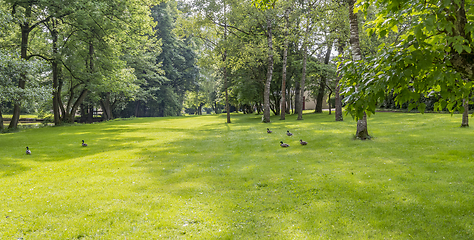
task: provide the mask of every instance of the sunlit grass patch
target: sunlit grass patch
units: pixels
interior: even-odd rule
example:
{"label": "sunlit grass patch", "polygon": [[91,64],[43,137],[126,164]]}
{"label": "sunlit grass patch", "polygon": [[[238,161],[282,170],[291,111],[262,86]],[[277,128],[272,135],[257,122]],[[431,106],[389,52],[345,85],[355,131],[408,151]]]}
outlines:
{"label": "sunlit grass patch", "polygon": [[[261,117],[254,115],[232,115],[233,124],[225,124],[225,115],[196,116],[161,118],[138,118],[131,120],[118,120],[97,124],[31,129],[0,135],[0,239],[141,239],[186,238],[208,239],[221,238],[260,239],[366,239],[370,238],[409,239],[473,239],[474,209],[472,202],[474,178],[472,174],[474,165],[473,129],[460,127],[459,115],[379,113],[369,118],[369,133],[375,137],[369,141],[351,140],[355,130],[355,121],[334,122],[334,115],[320,114],[306,114],[303,121],[296,121],[296,116],[288,116],[284,122],[275,116],[270,124],[261,123]],[[290,144],[290,148],[280,148],[279,141]],[[26,145],[32,150],[32,156],[25,155]],[[309,142],[307,146],[300,146],[299,139]],[[81,140],[85,140],[89,147],[81,147]],[[291,137],[285,136],[287,130],[295,134]],[[271,135],[265,132],[267,127],[274,131]]]}

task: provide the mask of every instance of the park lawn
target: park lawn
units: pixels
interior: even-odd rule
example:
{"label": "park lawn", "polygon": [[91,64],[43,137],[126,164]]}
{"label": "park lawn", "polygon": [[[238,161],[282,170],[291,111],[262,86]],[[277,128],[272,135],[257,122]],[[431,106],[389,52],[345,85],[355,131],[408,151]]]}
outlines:
{"label": "park lawn", "polygon": [[[153,239],[172,238],[195,239],[440,239],[474,239],[474,128],[460,128],[461,116],[445,114],[377,113],[368,119],[369,132],[374,138],[369,141],[353,140],[357,124],[349,116],[342,122],[334,122],[334,115],[320,114],[304,114],[304,121],[296,121],[296,116],[289,116],[283,122],[276,115],[269,124],[261,123],[261,115],[232,115],[232,124],[225,124],[225,115],[218,115],[118,120],[96,124],[30,129],[0,135],[0,239]],[[279,141],[290,144],[290,148],[280,148]],[[306,146],[298,145],[299,138],[310,143]],[[26,146],[30,147],[32,155],[25,155]],[[81,148],[83,138],[90,146]],[[293,133],[292,138],[285,135],[287,130]],[[266,133],[267,127],[274,131],[271,135]]]}
{"label": "park lawn", "polygon": [[[33,115],[29,114],[23,115],[25,114],[21,114],[20,117],[20,119],[25,118],[33,119],[38,117],[38,115]],[[3,115],[3,118],[12,118],[13,115],[9,114],[10,115],[6,114],[8,115]]]}

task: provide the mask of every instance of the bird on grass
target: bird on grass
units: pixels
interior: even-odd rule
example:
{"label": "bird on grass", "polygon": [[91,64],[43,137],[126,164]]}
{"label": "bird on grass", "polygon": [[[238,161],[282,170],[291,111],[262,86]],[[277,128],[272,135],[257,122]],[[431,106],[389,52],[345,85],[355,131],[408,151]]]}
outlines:
{"label": "bird on grass", "polygon": [[307,145],[308,143],[307,142],[300,139],[300,144],[303,145]]}
{"label": "bird on grass", "polygon": [[287,136],[292,136],[293,134],[288,131],[287,130],[287,134],[286,132]]}
{"label": "bird on grass", "polygon": [[281,142],[280,146],[283,147],[288,147],[291,146],[287,144],[282,142],[281,140],[280,144]]}
{"label": "bird on grass", "polygon": [[31,155],[31,150],[30,152],[29,147],[26,147],[27,151],[26,149],[26,153],[27,155]]}
{"label": "bird on grass", "polygon": [[272,133],[271,129],[270,131],[268,127],[267,129],[267,133]]}
{"label": "bird on grass", "polygon": [[84,144],[84,140],[82,140],[82,147],[87,147],[88,146],[85,142]]}

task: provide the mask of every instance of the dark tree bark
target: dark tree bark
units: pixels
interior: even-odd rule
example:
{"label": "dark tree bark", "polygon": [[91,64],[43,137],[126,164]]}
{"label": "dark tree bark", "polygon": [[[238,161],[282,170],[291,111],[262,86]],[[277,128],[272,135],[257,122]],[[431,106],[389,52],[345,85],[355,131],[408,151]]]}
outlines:
{"label": "dark tree bark", "polygon": [[113,119],[112,109],[112,105],[110,101],[110,92],[106,92],[100,101],[101,106],[103,111],[103,119],[106,121]]}
{"label": "dark tree bark", "polygon": [[140,101],[136,101],[135,104],[135,117],[139,117],[139,111]]}
{"label": "dark tree bark", "polygon": [[285,14],[286,25],[284,34],[285,34],[284,48],[283,59],[282,81],[281,94],[281,102],[280,100],[281,106],[281,115],[280,120],[285,120],[286,108],[286,86],[287,66],[287,62],[288,48],[289,42],[288,37],[289,19],[288,14],[289,16],[290,9],[286,9]]}
{"label": "dark tree bark", "polygon": [[[342,106],[342,104],[340,94],[340,87],[339,80],[334,93],[335,97],[335,121],[343,121]],[[337,78],[340,80],[340,77]]]}
{"label": "dark tree bark", "polygon": [[[472,36],[466,29],[466,26],[468,23],[465,6],[466,2],[463,0],[458,1],[452,0],[452,6],[456,6],[455,11],[456,17],[454,18],[450,17],[449,19],[453,22],[454,28],[451,34],[453,37],[460,36],[467,41],[467,44],[472,46],[473,41]],[[454,47],[451,47],[450,57],[450,61],[452,64],[454,69],[463,75],[463,77],[467,82],[474,79],[474,58],[472,57],[472,53],[468,53],[464,51],[460,53],[457,52]],[[461,127],[467,127],[470,125],[468,123],[469,99],[464,97],[463,102],[464,110]]]}
{"label": "dark tree bark", "polygon": [[[28,4],[25,8],[25,17],[26,21],[21,23],[20,25],[21,31],[21,58],[25,60],[27,60],[28,41],[29,35],[32,29],[30,28],[30,24],[28,21],[30,17],[31,19],[32,7],[32,3],[28,3]],[[19,121],[21,106],[18,100],[14,105],[13,111],[13,115],[9,126],[9,129],[17,128],[18,123]],[[26,72],[21,72],[20,77],[18,85],[19,88],[23,89],[25,88],[26,80]]]}
{"label": "dark tree bark", "polygon": [[[322,109],[323,101],[325,93],[325,89],[327,78],[327,74],[323,74],[320,81],[318,94],[317,96],[316,113],[322,113]],[[325,57],[324,64],[327,65],[329,64],[330,57],[332,50],[332,42],[328,42],[328,48]]]}
{"label": "dark tree bark", "polygon": [[329,87],[327,84],[326,86],[329,92],[328,97],[328,102],[327,100],[329,109],[329,115],[333,114],[332,113],[332,108],[333,106],[331,104],[331,100],[330,100],[333,93],[333,90],[330,88]]}
{"label": "dark tree bark", "polygon": [[297,81],[295,81],[295,90],[292,95],[291,89],[289,92],[289,102],[288,100],[289,106],[290,111],[291,109],[292,114],[295,114],[296,105],[295,100],[298,97],[294,95],[298,92],[299,86],[299,82]]}
{"label": "dark tree bark", "polygon": [[[360,61],[362,58],[359,39],[358,24],[357,14],[354,13],[354,5],[356,0],[349,0],[349,13],[350,29],[350,33],[351,37],[350,38],[352,54],[353,61]],[[365,112],[364,113],[362,119],[358,119],[357,124],[356,138],[363,140],[369,139],[370,137],[367,127],[367,116]]]}
{"label": "dark tree bark", "polygon": [[0,104],[0,131],[3,131],[4,127],[2,110],[2,106]]}
{"label": "dark tree bark", "polygon": [[[335,96],[335,121],[343,121],[342,107],[342,103],[340,93],[340,82],[341,76],[339,76],[339,70],[338,68],[337,79],[337,83],[334,94]],[[344,46],[343,47],[343,42],[339,37],[338,42],[338,52],[340,55],[343,54],[343,50]]]}
{"label": "dark tree bark", "polygon": [[228,91],[227,71],[226,64],[227,50],[225,50],[224,53],[223,60],[225,65],[223,71],[224,85],[225,91],[226,107],[225,105],[226,111],[226,115],[227,123],[231,123],[230,112],[229,100]]}
{"label": "dark tree bark", "polygon": [[293,98],[293,105],[292,103],[293,109],[293,114],[299,114],[300,104],[301,103],[297,100],[300,98],[301,90],[300,85],[300,81],[297,79],[295,79],[295,90]]}
{"label": "dark tree bark", "polygon": [[86,89],[84,89],[79,96],[79,97],[76,101],[72,107],[70,112],[69,115],[69,120],[67,120],[71,123],[73,123],[75,118],[76,113],[79,106],[83,101],[86,97],[88,93],[88,90]]}
{"label": "dark tree bark", "polygon": [[463,98],[463,103],[464,111],[462,117],[462,122],[461,127],[469,127],[468,119],[469,117],[469,100],[465,98],[464,100]]}
{"label": "dark tree bark", "polygon": [[315,112],[318,113],[322,113],[323,102],[325,93],[325,83],[327,80],[326,76],[324,75],[322,76],[321,76],[319,84],[318,94],[316,97],[316,103]]}
{"label": "dark tree bark", "polygon": [[272,26],[272,22],[270,18],[271,17],[267,17],[267,30],[266,35],[267,33],[268,55],[268,60],[267,65],[268,63],[267,75],[265,83],[264,94],[264,115],[263,122],[269,123],[270,121],[270,86],[273,74],[274,63],[273,54],[273,45]]}
{"label": "dark tree bark", "polygon": [[305,89],[306,72],[307,64],[307,45],[305,41],[303,49],[303,63],[302,72],[301,87],[299,97],[297,100],[298,104],[298,115],[297,120],[303,120],[302,113],[303,115],[303,105]]}
{"label": "dark tree bark", "polygon": [[87,116],[88,118],[87,111],[87,106],[82,103],[80,105],[80,121],[78,122],[85,123],[87,120]]}
{"label": "dark tree bark", "polygon": [[86,121],[89,123],[91,123],[95,120],[93,118],[94,116],[94,108],[91,104],[88,108],[87,119]]}
{"label": "dark tree bark", "polygon": [[[68,102],[65,109],[59,97],[58,99],[58,103],[63,114],[62,117],[63,121],[73,123],[75,118],[76,112],[90,91],[84,87],[76,100],[75,95],[76,88],[83,84],[78,84],[73,86],[71,80],[71,85],[69,91],[69,95]],[[89,42],[89,49],[88,70],[91,75],[94,71],[94,67],[93,58],[94,48],[92,42]],[[59,81],[58,92],[60,94],[62,86],[62,81]]]}
{"label": "dark tree bark", "polygon": [[[463,75],[465,79],[474,79],[474,59],[471,54],[464,51],[460,53],[457,52],[454,47],[451,47],[450,58],[452,64],[454,69]],[[472,44],[473,42],[470,33],[466,34],[466,26],[468,22],[467,20],[465,8],[465,0],[452,0],[452,6],[457,6],[457,9],[455,9],[456,17],[454,18],[450,17],[449,19],[453,22],[454,28],[451,35],[454,37],[456,36],[460,36],[464,39],[466,39],[468,43]]]}
{"label": "dark tree bark", "polygon": [[52,38],[52,49],[53,53],[52,68],[53,91],[53,107],[54,123],[56,126],[61,124],[60,118],[60,114],[59,101],[60,96],[59,87],[59,70],[58,51],[57,43],[58,41],[58,32],[56,27],[57,23],[57,19],[53,19],[52,21],[52,25],[50,31]]}
{"label": "dark tree bark", "polygon": [[[229,99],[228,92],[228,88],[227,69],[227,65],[226,61],[227,55],[227,49],[224,50],[223,59],[224,65],[223,70],[224,86],[225,90],[226,106],[225,105],[226,111],[226,121],[227,123],[231,123],[230,112]],[[224,27],[224,42],[227,43],[227,20],[225,16],[226,12],[226,5],[224,0],[224,20],[225,18]]]}
{"label": "dark tree bark", "polygon": [[273,102],[274,103],[270,102],[270,106],[271,110],[274,114],[275,116],[280,115],[280,99],[278,95],[273,94],[271,95]]}

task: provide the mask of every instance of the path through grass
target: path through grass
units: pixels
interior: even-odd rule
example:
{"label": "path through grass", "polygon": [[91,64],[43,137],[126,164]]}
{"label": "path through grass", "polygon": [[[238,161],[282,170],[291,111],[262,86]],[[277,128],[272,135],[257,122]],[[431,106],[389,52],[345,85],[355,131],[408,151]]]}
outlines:
{"label": "path through grass", "polygon": [[[461,117],[438,114],[377,113],[369,119],[369,133],[376,137],[370,141],[356,141],[351,138],[355,132],[355,122],[348,118],[343,122],[334,122],[334,116],[325,114],[306,114],[303,121],[296,121],[294,115],[281,122],[276,116],[269,125],[260,123],[260,115],[233,115],[233,124],[225,124],[225,115],[120,120],[97,124],[33,129],[0,135],[0,239],[159,239],[163,238],[210,239],[304,239],[474,239],[474,209],[474,132],[472,128],[459,128]],[[31,157],[24,154],[26,145],[33,151]],[[299,146],[299,138],[309,142],[309,146]],[[279,146],[280,141],[290,144],[286,149]],[[81,147],[82,138],[90,145],[85,148]],[[293,132],[293,137],[285,136],[286,130]],[[271,135],[266,133],[267,127],[274,131]]]}

